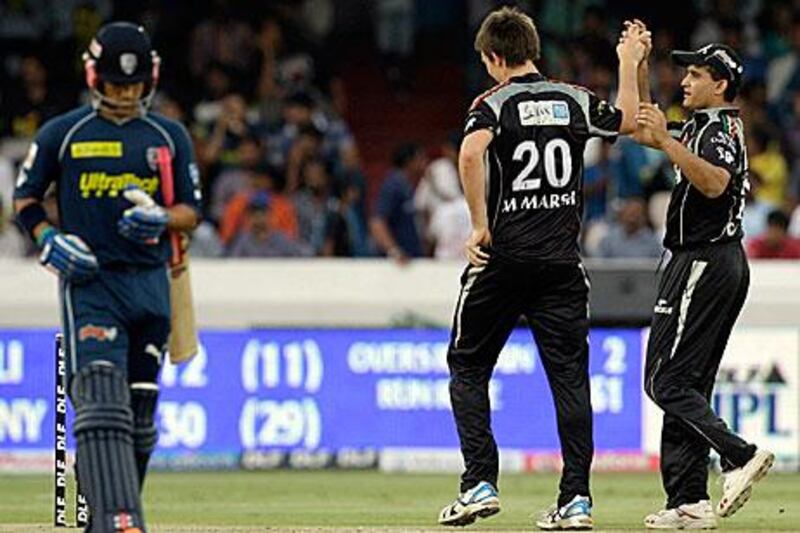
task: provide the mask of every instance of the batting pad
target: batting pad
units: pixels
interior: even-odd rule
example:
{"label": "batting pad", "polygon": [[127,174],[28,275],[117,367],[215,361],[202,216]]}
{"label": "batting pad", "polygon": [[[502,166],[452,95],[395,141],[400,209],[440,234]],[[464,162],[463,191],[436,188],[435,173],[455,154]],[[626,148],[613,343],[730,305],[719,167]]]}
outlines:
{"label": "batting pad", "polygon": [[138,528],[144,529],[132,435],[133,422],[128,385],[124,373],[108,362],[98,362],[84,367],[74,376],[71,388],[71,395],[76,414],[73,430],[77,443],[77,460],[78,474],[90,506],[91,522],[88,531],[95,533],[106,533]]}

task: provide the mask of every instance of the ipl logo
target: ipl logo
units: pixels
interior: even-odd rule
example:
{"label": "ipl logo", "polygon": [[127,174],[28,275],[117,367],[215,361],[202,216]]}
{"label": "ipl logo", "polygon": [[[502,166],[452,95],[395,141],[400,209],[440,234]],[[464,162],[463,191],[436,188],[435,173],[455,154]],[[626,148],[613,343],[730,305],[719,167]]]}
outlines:
{"label": "ipl logo", "polygon": [[773,363],[765,367],[754,366],[747,369],[721,369],[712,401],[714,411],[729,424],[733,432],[757,433],[770,437],[790,437],[791,431],[780,425],[784,396],[788,391],[787,383],[777,363]]}

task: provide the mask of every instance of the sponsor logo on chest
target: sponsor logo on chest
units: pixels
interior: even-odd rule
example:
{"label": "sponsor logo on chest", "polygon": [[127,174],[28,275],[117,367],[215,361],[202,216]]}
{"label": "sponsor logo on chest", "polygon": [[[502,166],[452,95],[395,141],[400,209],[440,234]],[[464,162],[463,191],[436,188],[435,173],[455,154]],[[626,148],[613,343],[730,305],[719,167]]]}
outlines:
{"label": "sponsor logo on chest", "polygon": [[518,109],[521,126],[565,126],[570,124],[570,113],[568,104],[563,101],[549,100],[547,101],[526,101],[518,103]]}
{"label": "sponsor logo on chest", "polygon": [[85,199],[90,198],[101,198],[106,197],[115,198],[121,195],[122,191],[129,187],[134,186],[141,189],[151,196],[157,192],[160,183],[158,176],[139,176],[133,173],[110,174],[103,171],[91,171],[81,173],[79,180],[79,189],[81,197]]}
{"label": "sponsor logo on chest", "polygon": [[75,142],[70,145],[70,154],[73,159],[96,158],[121,158],[123,155],[123,149],[122,142],[118,141],[85,141],[83,142]]}

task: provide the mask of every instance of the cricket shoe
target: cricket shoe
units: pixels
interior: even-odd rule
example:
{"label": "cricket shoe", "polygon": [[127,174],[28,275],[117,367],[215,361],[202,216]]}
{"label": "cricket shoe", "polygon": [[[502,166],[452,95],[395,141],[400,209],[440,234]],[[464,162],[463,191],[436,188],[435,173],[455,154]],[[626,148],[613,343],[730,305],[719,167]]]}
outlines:
{"label": "cricket shoe", "polygon": [[717,529],[717,521],[710,500],[702,500],[698,502],[689,504],[684,504],[676,508],[660,510],[656,513],[647,516],[644,521],[646,529]]}
{"label": "cricket shoe", "polygon": [[590,499],[585,496],[575,496],[570,502],[560,508],[556,505],[554,505],[544,512],[539,519],[535,521],[536,526],[543,530],[553,531],[560,530],[589,530],[593,529],[592,508]]}
{"label": "cricket shoe", "polygon": [[486,518],[500,512],[500,503],[497,491],[491,483],[483,481],[461,494],[449,505],[441,510],[438,521],[441,525],[452,526],[465,526],[473,523],[478,518]]}
{"label": "cricket shoe", "polygon": [[742,467],[723,473],[723,495],[717,506],[717,515],[721,517],[730,517],[743,506],[750,498],[753,485],[767,475],[768,471],[774,464],[775,456],[771,451],[759,449],[749,461]]}

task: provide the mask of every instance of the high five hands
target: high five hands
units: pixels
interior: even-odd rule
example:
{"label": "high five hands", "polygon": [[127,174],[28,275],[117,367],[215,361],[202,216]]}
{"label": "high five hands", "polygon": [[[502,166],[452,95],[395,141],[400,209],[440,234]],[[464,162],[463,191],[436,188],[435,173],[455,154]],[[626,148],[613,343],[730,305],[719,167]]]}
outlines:
{"label": "high five hands", "polygon": [[[669,138],[666,118],[657,104],[641,102],[636,115],[637,128],[633,135],[634,140],[640,143],[654,148],[661,149]],[[638,65],[642,67],[646,65],[653,46],[651,33],[641,19],[625,20],[617,49],[619,56],[621,48],[629,48],[634,57],[639,59]]]}
{"label": "high five hands", "polygon": [[636,63],[646,61],[652,50],[652,34],[647,28],[644,22],[639,19],[623,21],[624,28],[621,32],[618,47],[618,54],[620,45],[624,45],[625,41],[633,41],[630,45],[636,48],[638,54],[640,50],[642,55]]}
{"label": "high five hands", "polygon": [[650,32],[642,21],[637,18],[632,21],[628,20],[624,21],[624,28],[620,35],[619,41],[616,49],[619,60],[622,62],[628,61],[638,65],[646,59],[652,49],[652,37]]}

